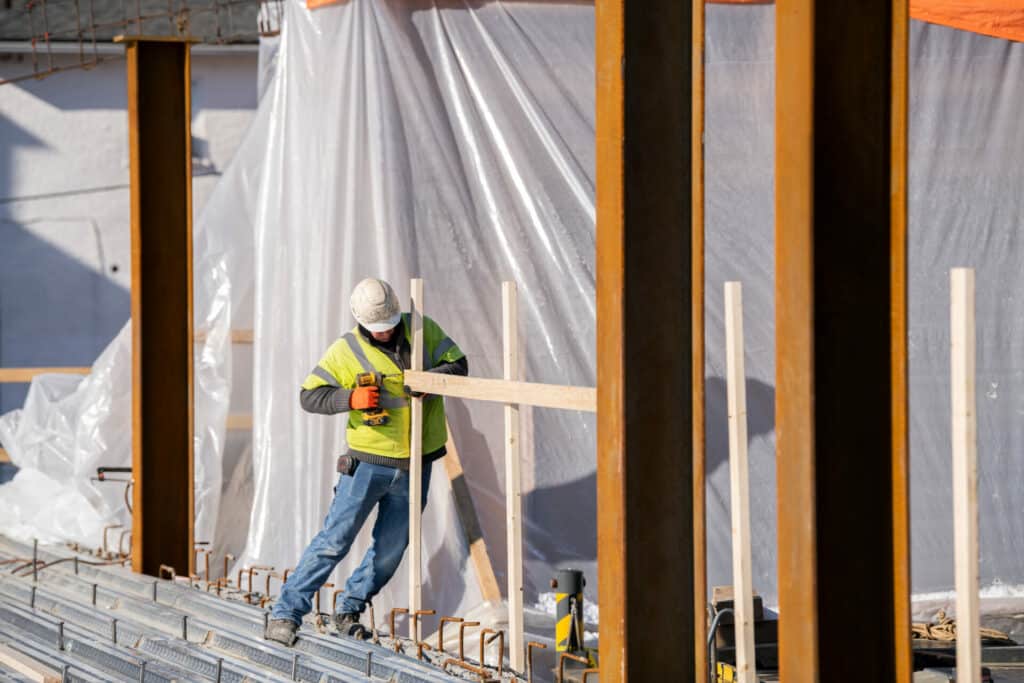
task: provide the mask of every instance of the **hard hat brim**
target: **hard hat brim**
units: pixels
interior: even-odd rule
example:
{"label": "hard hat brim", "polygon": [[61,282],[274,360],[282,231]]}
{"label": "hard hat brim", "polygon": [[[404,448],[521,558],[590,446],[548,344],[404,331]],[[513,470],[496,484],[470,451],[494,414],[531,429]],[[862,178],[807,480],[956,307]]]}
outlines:
{"label": "hard hat brim", "polygon": [[386,320],[373,323],[360,323],[368,330],[372,332],[386,332],[398,325],[402,318],[401,311],[392,317]]}

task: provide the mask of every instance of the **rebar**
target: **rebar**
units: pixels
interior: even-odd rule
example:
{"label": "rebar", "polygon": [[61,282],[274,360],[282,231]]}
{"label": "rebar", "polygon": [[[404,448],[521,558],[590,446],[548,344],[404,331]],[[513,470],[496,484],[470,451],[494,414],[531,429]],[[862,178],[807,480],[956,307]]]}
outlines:
{"label": "rebar", "polygon": [[38,539],[33,539],[33,546],[32,570],[33,583],[37,582],[38,576]]}
{"label": "rebar", "polygon": [[465,661],[464,652],[464,633],[466,628],[470,627],[479,626],[480,622],[470,621],[462,621],[459,625],[459,646],[458,650],[459,656],[459,661]]}
{"label": "rebar", "polygon": [[547,645],[534,641],[529,641],[526,646],[527,672],[528,683],[533,683],[533,650],[536,648],[543,649],[547,649]]}
{"label": "rebar", "polygon": [[493,643],[495,639],[499,640],[499,649],[497,669],[499,678],[503,675],[504,642],[504,632],[500,630],[495,631],[489,628],[486,628],[481,631],[480,636],[479,651],[480,649],[479,660],[481,666],[486,666],[485,655],[485,636],[489,634],[493,634],[490,639],[486,640],[486,644]]}
{"label": "rebar", "polygon": [[[122,557],[128,557],[131,553],[131,545],[132,533],[130,529],[121,532],[119,536],[118,545],[118,554]],[[123,548],[123,542],[126,535],[129,539],[128,549],[126,552]]]}
{"label": "rebar", "polygon": [[569,659],[582,663],[586,666],[589,666],[589,660],[585,657],[568,652],[559,652],[558,669],[558,676],[555,683],[565,683],[564,669],[566,660]]}
{"label": "rebar", "polygon": [[380,641],[379,636],[376,629],[374,609],[372,601],[368,603],[368,605],[372,642],[379,645]]}
{"label": "rebar", "polygon": [[420,610],[415,612],[411,615],[412,625],[412,634],[414,642],[419,643],[420,639],[419,620],[420,616],[429,616],[436,615],[436,610]]}
{"label": "rebar", "polygon": [[215,675],[215,683],[221,683],[222,679],[223,666],[224,658],[218,658]]}
{"label": "rebar", "polygon": [[91,589],[91,604],[95,607],[97,603],[98,584],[93,583]]}
{"label": "rebar", "polygon": [[449,665],[455,665],[465,670],[478,675],[482,683],[486,683],[488,680],[486,668],[475,666],[467,662],[458,660],[453,658],[448,658],[443,665],[442,667],[446,672]]}
{"label": "rebar", "polygon": [[299,665],[299,655],[295,654],[293,657],[292,668],[292,681],[298,681]]}
{"label": "rebar", "polygon": [[172,582],[176,579],[177,575],[175,568],[171,566],[162,564],[159,567],[159,578],[165,578],[165,573]]}
{"label": "rebar", "polygon": [[229,570],[229,561],[233,561],[235,558],[231,553],[225,553],[223,561],[223,571],[222,578],[228,583],[230,583]]}
{"label": "rebar", "polygon": [[117,645],[117,619],[115,618],[111,620],[111,639],[113,644]]}
{"label": "rebar", "polygon": [[582,671],[582,679],[581,683],[587,683],[588,677],[591,675],[599,676],[599,668],[589,668]]}
{"label": "rebar", "polygon": [[389,617],[389,630],[390,636],[394,641],[394,648],[397,653],[400,648],[400,640],[397,634],[395,625],[396,615],[400,613],[408,614],[408,609],[399,607],[396,607],[391,610]]}
{"label": "rebar", "polygon": [[139,667],[139,677],[138,679],[140,683],[144,683],[146,674],[146,670],[147,662],[146,660],[141,660]]}
{"label": "rebar", "polygon": [[188,615],[182,615],[181,629],[182,633],[182,640],[188,641]]}
{"label": "rebar", "polygon": [[110,559],[109,555],[111,554],[108,547],[108,532],[112,529],[119,528],[123,528],[123,525],[117,524],[112,525],[108,525],[103,528],[102,541],[102,548],[105,559]]}
{"label": "rebar", "polygon": [[30,587],[30,608],[34,610],[35,609],[36,595],[36,586],[34,585]]}
{"label": "rebar", "polygon": [[372,678],[372,649],[371,651],[367,651],[366,656],[367,654],[365,669],[365,674],[367,678]]}
{"label": "rebar", "polygon": [[463,618],[450,616],[442,616],[439,621],[438,638],[438,643],[437,650],[442,653],[444,653],[444,640],[443,636],[445,623],[459,623],[463,621]]}
{"label": "rebar", "polygon": [[65,647],[64,640],[64,622],[62,621],[58,623],[57,630],[57,647],[58,651],[64,651]]}
{"label": "rebar", "polygon": [[424,659],[423,650],[432,650],[431,646],[427,642],[421,641],[417,641],[417,659],[421,661]]}

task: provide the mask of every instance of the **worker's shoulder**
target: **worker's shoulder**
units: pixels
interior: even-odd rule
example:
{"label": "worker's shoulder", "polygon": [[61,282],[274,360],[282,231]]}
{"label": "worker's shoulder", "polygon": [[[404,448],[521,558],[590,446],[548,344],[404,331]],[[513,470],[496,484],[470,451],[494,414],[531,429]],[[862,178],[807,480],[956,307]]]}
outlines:
{"label": "worker's shoulder", "polygon": [[348,339],[352,333],[345,333],[333,341],[325,352],[324,356],[333,356],[346,355],[351,352],[351,348]]}

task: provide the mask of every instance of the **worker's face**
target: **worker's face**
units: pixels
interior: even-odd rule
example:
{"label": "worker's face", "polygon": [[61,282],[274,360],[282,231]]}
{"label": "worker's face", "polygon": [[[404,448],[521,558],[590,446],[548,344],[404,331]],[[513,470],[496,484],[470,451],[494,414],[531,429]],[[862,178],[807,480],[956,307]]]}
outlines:
{"label": "worker's face", "polygon": [[389,330],[382,332],[370,332],[375,340],[384,343],[389,342],[394,334],[397,327],[397,325]]}

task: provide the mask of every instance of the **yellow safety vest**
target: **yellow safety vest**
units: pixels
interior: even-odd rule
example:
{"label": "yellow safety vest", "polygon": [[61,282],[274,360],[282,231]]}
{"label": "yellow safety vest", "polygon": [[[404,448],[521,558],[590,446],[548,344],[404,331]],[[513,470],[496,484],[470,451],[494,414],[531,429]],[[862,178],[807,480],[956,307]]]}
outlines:
{"label": "yellow safety vest", "polygon": [[[313,389],[323,386],[335,386],[350,390],[356,388],[356,376],[363,372],[374,372],[382,377],[380,405],[389,413],[390,421],[380,426],[363,425],[363,411],[350,409],[346,433],[348,444],[352,451],[399,459],[408,459],[410,455],[410,399],[405,395],[404,372],[398,351],[392,355],[372,344],[364,337],[357,327],[332,344],[302,385],[302,389]],[[424,315],[423,324],[424,350],[423,368],[427,369],[459,360],[465,355],[433,320]],[[433,396],[424,400],[423,421],[423,453],[429,454],[443,447],[447,440],[443,397]],[[403,318],[406,339],[412,343],[408,313]]]}

